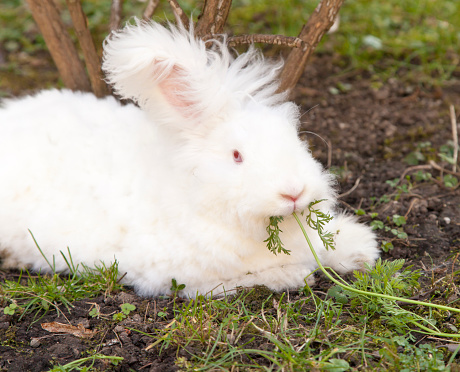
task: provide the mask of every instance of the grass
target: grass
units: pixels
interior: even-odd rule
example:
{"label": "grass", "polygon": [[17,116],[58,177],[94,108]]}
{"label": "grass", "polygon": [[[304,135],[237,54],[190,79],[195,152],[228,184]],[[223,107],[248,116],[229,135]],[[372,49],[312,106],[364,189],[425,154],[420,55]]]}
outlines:
{"label": "grass", "polygon": [[118,281],[118,265],[116,261],[110,265],[103,263],[93,268],[83,265],[74,266],[69,250],[67,256],[62,254],[67,263],[69,275],[59,274],[50,263],[51,270],[50,274],[33,273],[21,271],[18,280],[6,280],[0,284],[0,300],[7,304],[4,309],[4,313],[11,315],[16,313],[20,314],[19,320],[28,313],[34,313],[34,322],[38,320],[52,308],[63,315],[62,306],[70,313],[72,306],[72,302],[83,299],[95,297],[101,293],[109,294],[122,288]]}
{"label": "grass", "polygon": [[[194,371],[223,370],[272,370],[299,371],[312,369],[338,371],[371,368],[379,370],[403,370],[420,364],[421,370],[438,371],[448,371],[456,355],[433,348],[429,343],[416,346],[411,342],[413,329],[400,326],[410,324],[405,309],[398,312],[387,311],[393,306],[369,302],[369,298],[351,297],[347,293],[345,302],[333,288],[327,294],[317,295],[307,285],[297,293],[279,294],[264,293],[264,289],[258,288],[248,291],[241,291],[237,296],[213,301],[201,297],[179,304],[174,303],[171,313],[151,335],[153,343],[146,349],[154,349],[160,354],[169,349],[176,350],[177,355],[187,352],[187,357],[176,357],[176,364],[181,368]],[[379,276],[383,270],[392,277],[385,284],[384,290],[406,295],[412,293],[417,286],[417,272],[405,271],[401,278],[393,277],[401,262],[394,264],[380,264],[368,274],[375,279],[373,285],[382,286]],[[369,288],[368,282],[357,276],[354,285]]]}
{"label": "grass", "polygon": [[93,371],[92,366],[93,367],[96,361],[107,361],[111,362],[114,366],[118,365],[124,359],[121,357],[107,356],[100,354],[94,354],[94,355],[76,360],[71,362],[64,365],[57,365],[52,368],[49,372],[59,372],[82,371]]}

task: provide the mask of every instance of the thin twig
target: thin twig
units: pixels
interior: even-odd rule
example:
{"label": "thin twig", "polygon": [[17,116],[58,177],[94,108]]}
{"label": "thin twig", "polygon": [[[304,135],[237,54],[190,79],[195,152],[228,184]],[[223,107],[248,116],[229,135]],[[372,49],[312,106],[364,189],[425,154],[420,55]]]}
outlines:
{"label": "thin twig", "polygon": [[122,280],[127,274],[127,272],[125,272],[119,279],[118,277],[117,284],[119,284]]}
{"label": "thin twig", "polygon": [[360,182],[361,178],[360,176],[355,182],[355,183],[352,188],[344,193],[343,193],[338,196],[339,199],[349,195],[350,194],[357,188]]}
{"label": "thin twig", "polygon": [[[298,48],[303,47],[304,42],[300,39],[296,37],[291,37],[280,35],[256,34],[252,34],[248,35],[246,34],[244,35],[233,36],[226,38],[227,45],[232,47],[238,45],[245,44],[262,43],[274,45],[281,45],[293,48]],[[219,39],[223,37],[223,35],[217,34],[207,34],[202,37],[202,40],[207,41],[214,39]]]}
{"label": "thin twig", "polygon": [[451,171],[440,166],[432,160],[431,161],[430,159],[429,164],[421,165],[414,166],[406,168],[402,174],[399,179],[399,182],[402,182],[408,173],[418,170],[426,170],[433,169],[433,168],[441,172],[442,173],[448,173],[455,176],[460,177],[460,173],[452,171]]}
{"label": "thin twig", "polygon": [[150,304],[150,302],[148,302],[147,305],[144,315],[144,324],[147,320],[148,312]]}
{"label": "thin twig", "polygon": [[407,174],[413,171],[420,170],[427,170],[432,169],[432,166],[430,165],[416,165],[418,166],[413,166],[406,168],[402,174],[399,179],[399,182],[402,182],[405,178]]}
{"label": "thin twig", "polygon": [[338,201],[339,202],[351,211],[354,211],[358,208],[355,208],[349,204],[345,202],[342,199],[341,201],[339,196]]}
{"label": "thin twig", "polygon": [[332,165],[332,143],[328,138],[327,142],[328,156],[327,165],[327,169],[330,169]]}
{"label": "thin twig", "polygon": [[457,130],[457,124],[455,110],[454,105],[450,104],[450,114],[452,129],[453,140],[454,144],[453,165],[453,172],[456,172],[458,156],[459,148],[459,144]]}
{"label": "thin twig", "polygon": [[122,12],[123,0],[112,0],[111,8],[110,21],[109,25],[110,31],[113,31],[118,29],[119,28],[122,16]]}
{"label": "thin twig", "polygon": [[304,43],[302,40],[296,37],[291,37],[280,35],[253,34],[252,34],[250,35],[242,35],[229,37],[227,40],[227,44],[230,46],[235,46],[241,44],[263,43],[268,44],[277,45],[281,45],[293,48],[299,48],[303,47]]}
{"label": "thin twig", "polygon": [[178,3],[177,0],[168,0],[175,16],[177,24],[182,24],[184,27],[188,29],[190,20],[189,19],[184,12]]}
{"label": "thin twig", "polygon": [[407,219],[413,207],[418,200],[418,198],[414,197],[411,201],[408,209],[405,215],[404,216],[404,217],[407,221]]}
{"label": "thin twig", "polygon": [[143,13],[143,19],[146,20],[150,20],[159,4],[159,1],[161,0],[149,0],[147,5]]}
{"label": "thin twig", "polygon": [[451,171],[440,166],[432,160],[430,160],[429,163],[432,167],[444,173],[448,173],[457,177],[460,177],[460,173],[452,171]]}

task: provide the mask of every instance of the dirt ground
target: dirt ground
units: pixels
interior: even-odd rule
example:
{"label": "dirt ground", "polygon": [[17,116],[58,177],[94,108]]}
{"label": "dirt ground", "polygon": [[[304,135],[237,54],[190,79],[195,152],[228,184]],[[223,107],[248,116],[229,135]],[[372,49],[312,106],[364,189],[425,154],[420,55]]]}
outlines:
{"label": "dirt ground", "polygon": [[[454,104],[458,115],[460,111],[460,83],[448,83],[442,88],[425,88],[421,85],[404,83],[397,76],[384,84],[378,84],[368,74],[360,72],[342,73],[334,57],[329,55],[315,55],[294,93],[295,100],[305,110],[303,130],[317,134],[303,133],[311,144],[313,152],[323,163],[338,169],[343,209],[353,212],[356,208],[379,213],[378,218],[383,221],[396,214],[406,217],[407,223],[403,229],[408,235],[407,239],[396,238],[391,232],[379,231],[380,240],[392,241],[394,248],[382,254],[383,258],[404,258],[410,264],[426,272],[450,270],[450,265],[460,250],[460,188],[447,188],[439,179],[442,171],[428,166],[430,160],[450,171],[451,166],[441,161],[437,155],[441,146],[453,139],[448,105]],[[122,356],[125,361],[112,370],[123,371],[172,371],[178,369],[174,365],[175,351],[159,353],[157,348],[145,350],[152,342],[152,338],[129,330],[129,326],[148,333],[156,327],[157,309],[172,306],[170,299],[147,299],[138,297],[129,289],[112,297],[103,297],[77,302],[71,312],[59,317],[53,311],[31,326],[31,318],[26,317],[19,321],[17,316],[0,314],[0,371],[42,371],[52,368],[52,361],[64,364],[81,357],[85,350],[96,350],[102,354]],[[80,323],[86,328],[99,331],[93,339],[83,339],[70,335],[55,335],[41,328],[41,323],[54,321],[76,325]],[[121,303],[132,303],[138,308],[120,323],[90,317],[89,310],[97,303],[102,314],[117,312]],[[416,150],[418,145],[427,141],[431,144],[420,151],[427,157],[416,169],[402,160]],[[429,172],[435,178],[431,181],[407,181],[404,176],[413,174],[418,170]],[[395,193],[402,184],[407,186],[399,197],[391,197],[389,201],[378,204],[380,197]],[[1,278],[13,278],[19,273],[12,271],[0,271]],[[391,186],[386,181],[402,177],[402,182],[396,186]],[[362,220],[370,222],[372,218],[365,214]],[[327,282],[319,280],[318,291]],[[99,368],[106,368],[99,362]]]}

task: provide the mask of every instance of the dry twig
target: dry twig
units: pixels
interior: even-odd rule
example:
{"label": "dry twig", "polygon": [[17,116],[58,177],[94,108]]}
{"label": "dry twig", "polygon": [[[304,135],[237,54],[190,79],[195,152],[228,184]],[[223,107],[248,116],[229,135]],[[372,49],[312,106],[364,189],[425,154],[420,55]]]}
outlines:
{"label": "dry twig", "polygon": [[430,159],[429,164],[432,168],[434,168],[438,170],[442,173],[447,173],[453,175],[457,177],[460,177],[460,173],[452,171],[451,171],[440,166],[432,160],[431,161]]}
{"label": "dry twig", "polygon": [[402,182],[405,178],[407,174],[412,172],[414,171],[425,170],[429,170],[433,168],[431,165],[426,165],[419,165],[413,166],[406,168],[399,178],[399,182]]}
{"label": "dry twig", "polygon": [[176,19],[176,21],[179,25],[179,23],[183,24],[184,27],[188,29],[189,23],[189,19],[180,6],[177,1],[178,0],[168,0],[173,11]]}
{"label": "dry twig", "polygon": [[455,109],[453,105],[450,105],[450,114],[452,130],[453,139],[454,147],[453,152],[454,150],[453,157],[453,172],[456,172],[458,158],[459,146],[458,139],[457,126],[457,122],[456,118]]}
{"label": "dry twig", "polygon": [[235,46],[241,44],[261,43],[277,45],[283,45],[288,47],[292,47],[299,48],[303,46],[304,42],[300,39],[296,37],[289,37],[280,35],[251,34],[253,35],[242,35],[229,37],[227,40],[227,44],[230,46]]}
{"label": "dry twig", "polygon": [[122,12],[123,0],[112,0],[111,8],[110,21],[109,25],[110,31],[112,31],[117,30],[120,26],[120,24],[122,16]]}
{"label": "dry twig", "polygon": [[351,194],[359,185],[361,178],[360,176],[355,182],[355,183],[352,187],[352,188],[345,192],[339,195],[338,198],[340,199]]}
{"label": "dry twig", "polygon": [[[238,45],[244,44],[261,43],[276,45],[281,45],[289,47],[294,47],[299,48],[303,46],[303,41],[296,37],[289,37],[281,35],[254,34],[253,34],[248,35],[242,35],[227,37],[226,40],[227,45],[232,47]],[[224,36],[221,34],[206,34],[201,39],[205,41],[208,41],[212,39],[220,39]]]}
{"label": "dry twig", "polygon": [[404,216],[405,219],[407,220],[410,213],[412,209],[415,204],[420,199],[417,197],[413,197],[415,198],[412,198],[408,209]]}
{"label": "dry twig", "polygon": [[143,13],[143,19],[146,20],[150,20],[159,4],[159,1],[161,0],[149,0],[147,5]]}

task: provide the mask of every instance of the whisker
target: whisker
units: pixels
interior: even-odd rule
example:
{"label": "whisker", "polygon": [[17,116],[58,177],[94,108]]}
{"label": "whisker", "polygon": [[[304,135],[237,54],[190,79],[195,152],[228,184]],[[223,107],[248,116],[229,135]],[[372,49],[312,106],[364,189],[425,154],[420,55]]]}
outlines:
{"label": "whisker", "polygon": [[316,105],[312,107],[306,111],[302,114],[301,114],[300,118],[301,118],[306,114],[310,112],[312,110],[319,106],[319,104],[316,104]]}
{"label": "whisker", "polygon": [[302,134],[311,134],[317,136],[319,138],[328,146],[330,145],[329,141],[328,141],[325,139],[320,135],[316,133],[311,131],[308,131],[304,130],[306,131],[301,131],[300,130],[299,135]]}
{"label": "whisker", "polygon": [[308,131],[302,131],[298,133],[300,134],[311,134],[316,136],[322,140],[326,145],[328,157],[327,162],[326,168],[330,168],[332,164],[332,146],[331,142],[327,140],[318,134],[314,132]]}

